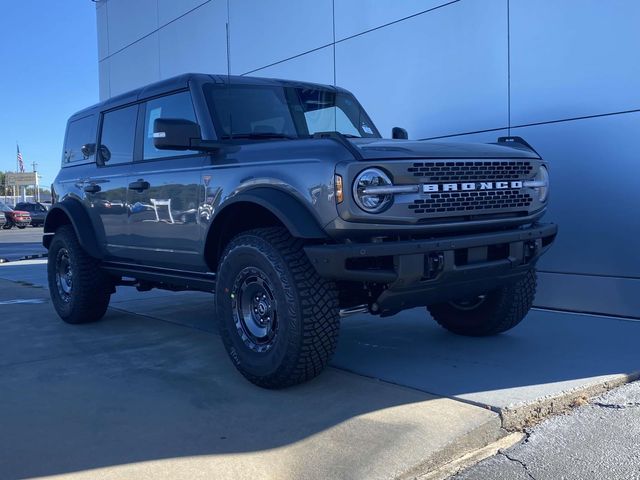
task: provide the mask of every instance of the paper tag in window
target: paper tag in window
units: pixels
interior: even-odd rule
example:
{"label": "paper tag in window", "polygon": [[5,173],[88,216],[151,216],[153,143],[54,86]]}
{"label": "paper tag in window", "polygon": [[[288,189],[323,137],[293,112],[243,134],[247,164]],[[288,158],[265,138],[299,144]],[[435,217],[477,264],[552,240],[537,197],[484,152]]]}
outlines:
{"label": "paper tag in window", "polygon": [[366,124],[362,124],[362,129],[365,133],[369,134],[373,134],[373,132],[371,128]]}

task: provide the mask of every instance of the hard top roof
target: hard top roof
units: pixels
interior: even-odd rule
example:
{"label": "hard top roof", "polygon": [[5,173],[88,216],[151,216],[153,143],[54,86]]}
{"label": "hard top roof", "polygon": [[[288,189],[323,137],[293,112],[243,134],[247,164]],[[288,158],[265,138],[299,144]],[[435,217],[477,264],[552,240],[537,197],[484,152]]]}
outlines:
{"label": "hard top roof", "polygon": [[151,97],[187,88],[190,82],[225,84],[258,85],[272,85],[279,86],[318,88],[346,92],[343,88],[333,86],[308,82],[267,78],[244,76],[217,74],[187,73],[159,81],[113,97],[77,112],[70,118],[72,119],[92,114]]}

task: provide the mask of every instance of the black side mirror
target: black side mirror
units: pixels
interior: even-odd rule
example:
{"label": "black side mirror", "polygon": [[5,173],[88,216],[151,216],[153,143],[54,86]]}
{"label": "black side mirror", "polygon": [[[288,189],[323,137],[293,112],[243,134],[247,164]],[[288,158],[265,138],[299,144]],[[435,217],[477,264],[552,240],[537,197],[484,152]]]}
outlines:
{"label": "black side mirror", "polygon": [[96,150],[96,144],[94,143],[90,143],[88,144],[82,145],[81,150],[82,155],[85,160],[89,158],[95,154]]}
{"label": "black side mirror", "polygon": [[197,143],[201,138],[200,126],[197,123],[183,119],[159,118],[154,120],[153,141],[155,148],[162,150],[187,150],[192,149],[193,143]]}
{"label": "black side mirror", "polygon": [[408,139],[408,134],[406,130],[400,127],[393,127],[392,130],[392,138],[395,139]]}

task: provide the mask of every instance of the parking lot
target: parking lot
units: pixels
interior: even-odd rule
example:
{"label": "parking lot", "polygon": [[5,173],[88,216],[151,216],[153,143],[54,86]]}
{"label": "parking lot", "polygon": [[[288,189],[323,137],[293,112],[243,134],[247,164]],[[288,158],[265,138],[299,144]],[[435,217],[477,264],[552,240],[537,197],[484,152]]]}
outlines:
{"label": "parking lot", "polygon": [[[385,320],[363,314],[343,320],[339,347],[331,368],[311,383],[280,391],[261,390],[242,379],[228,360],[215,329],[211,296],[203,293],[154,291],[143,293],[121,287],[112,299],[111,308],[103,322],[75,327],[60,322],[49,303],[46,287],[46,258],[0,264],[0,322],[4,331],[0,339],[0,479],[58,475],[72,478],[411,478],[422,475],[538,421],[549,413],[563,411],[576,402],[633,378],[640,367],[636,350],[640,322],[605,317],[536,310],[517,328],[499,337],[477,339],[457,337],[439,328],[421,308]],[[0,231],[0,257],[21,258],[20,252],[39,252],[39,228],[23,230]]]}
{"label": "parking lot", "polygon": [[43,227],[32,227],[30,226],[24,229],[13,228],[9,230],[0,229],[0,259],[14,261],[30,255],[36,255],[46,253],[46,251],[42,245],[42,241]]}

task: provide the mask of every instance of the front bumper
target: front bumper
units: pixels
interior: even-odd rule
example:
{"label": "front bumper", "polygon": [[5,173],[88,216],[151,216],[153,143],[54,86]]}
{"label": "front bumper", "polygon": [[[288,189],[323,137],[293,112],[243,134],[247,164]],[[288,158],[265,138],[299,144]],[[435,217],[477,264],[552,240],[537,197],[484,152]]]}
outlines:
{"label": "front bumper", "polygon": [[433,239],[375,243],[314,245],[305,247],[305,251],[318,273],[325,278],[342,281],[372,282],[387,285],[376,302],[376,307],[383,313],[391,314],[403,309],[484,293],[517,280],[533,267],[540,256],[549,248],[557,233],[557,224],[535,224],[529,227],[496,232],[454,236]]}

